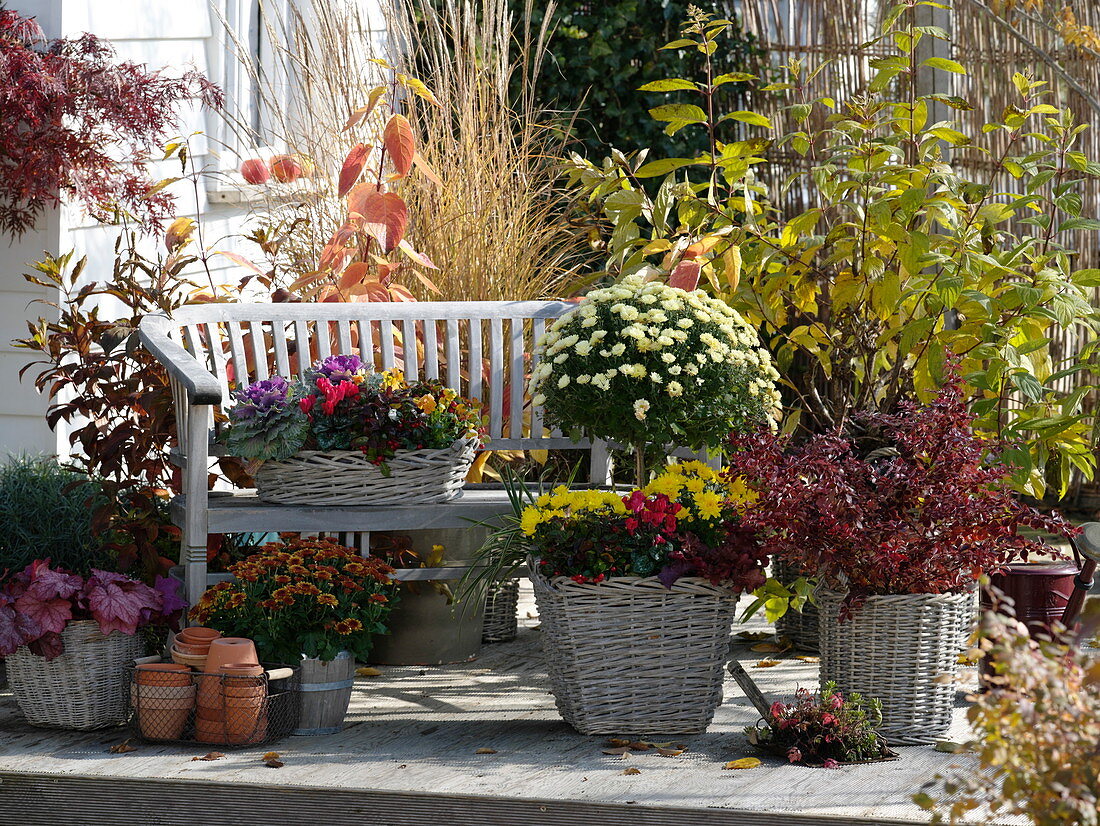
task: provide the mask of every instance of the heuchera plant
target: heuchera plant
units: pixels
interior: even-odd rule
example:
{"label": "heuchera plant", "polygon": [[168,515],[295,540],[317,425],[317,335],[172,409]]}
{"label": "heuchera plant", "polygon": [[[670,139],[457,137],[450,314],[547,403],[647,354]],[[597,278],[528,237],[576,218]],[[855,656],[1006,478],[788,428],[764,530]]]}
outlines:
{"label": "heuchera plant", "polygon": [[793,703],[774,702],[769,711],[770,720],[761,725],[745,728],[750,742],[763,750],[783,753],[789,762],[835,768],[842,763],[877,759],[886,756],[885,743],[876,730],[882,724],[881,703],[874,699],[865,700],[859,693],[851,693],[846,697],[838,690],[835,682],[826,681],[816,693],[800,686]]}
{"label": "heuchera plant", "polygon": [[140,628],[151,625],[162,625],[176,629],[186,603],[178,594],[179,582],[159,576],[153,588],[125,575],[93,569],[87,579],[60,568],[51,568],[48,560],[39,560],[0,583],[0,656],[9,656],[24,644],[33,653],[51,660],[65,652],[61,634],[70,622],[81,620],[95,620],[105,636],[115,631],[132,636]]}
{"label": "heuchera plant", "polygon": [[120,210],[147,227],[170,215],[173,199],[155,184],[145,171],[147,147],[158,145],[179,125],[179,105],[194,96],[211,106],[221,105],[221,92],[203,76],[193,71],[172,78],[130,62],[117,62],[113,48],[92,35],[48,40],[34,19],[0,7],[0,159],[0,231],[17,236],[31,228],[43,209],[67,196],[79,201],[93,216],[104,221]]}
{"label": "heuchera plant", "polygon": [[233,454],[245,460],[284,460],[302,449],[339,450],[360,450],[386,473],[385,463],[399,450],[436,449],[450,446],[457,440],[467,438],[482,442],[483,426],[476,405],[434,379],[407,383],[399,371],[372,372],[354,355],[337,355],[324,358],[307,371],[304,380],[293,386],[281,376],[259,381],[234,394],[238,404],[229,411],[229,426],[221,438]]}
{"label": "heuchera plant", "polygon": [[743,528],[755,532],[764,549],[849,595],[849,602],[872,594],[949,593],[967,590],[981,576],[1043,547],[1039,541],[1020,536],[1018,529],[1028,528],[1070,537],[1076,530],[1058,515],[1046,516],[1016,500],[1007,486],[1005,467],[996,463],[996,444],[974,437],[958,375],[953,375],[937,397],[926,405],[903,403],[895,416],[876,412],[858,417],[870,446],[836,434],[815,436],[800,446],[767,432],[731,436],[730,473],[740,476],[759,496],[743,513]]}

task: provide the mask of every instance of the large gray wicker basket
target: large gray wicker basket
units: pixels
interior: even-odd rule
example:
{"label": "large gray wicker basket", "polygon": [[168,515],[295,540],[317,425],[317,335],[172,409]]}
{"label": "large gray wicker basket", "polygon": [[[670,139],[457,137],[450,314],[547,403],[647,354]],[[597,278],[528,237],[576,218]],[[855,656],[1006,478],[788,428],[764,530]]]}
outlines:
{"label": "large gray wicker basket", "polygon": [[[787,638],[795,648],[816,653],[819,649],[819,613],[816,605],[811,602],[805,602],[801,611],[790,609],[775,622],[777,636]],[[782,583],[788,585],[800,576],[795,569],[782,560],[775,559],[772,564],[772,575]]]}
{"label": "large gray wicker basket", "polygon": [[846,621],[839,620],[844,594],[823,589],[817,593],[820,613],[821,681],[834,680],[843,692],[857,692],[883,702],[883,736],[892,744],[932,744],[943,738],[951,724],[956,692],[955,682],[936,681],[940,675],[958,676],[958,655],[963,651],[976,619],[976,595],[972,593],[934,595],[927,594],[868,597]]}
{"label": "large gray wicker basket", "polygon": [[17,704],[29,723],[36,726],[88,730],[125,723],[128,715],[128,680],[126,671],[144,651],[140,636],[128,636],[116,631],[107,636],[101,634],[97,621],[85,620],[70,623],[61,634],[65,653],[48,662],[42,657],[33,654],[24,646],[7,658],[8,679]]}
{"label": "large gray wicker basket", "polygon": [[736,614],[736,595],[699,578],[681,578],[669,589],[655,578],[615,577],[598,584],[578,584],[565,577],[543,578],[533,563],[531,576],[540,617],[544,650],[550,682],[559,712],[566,721],[582,734],[675,735],[704,732],[722,699],[723,668],[729,657],[730,630]]}
{"label": "large gray wicker basket", "polygon": [[320,505],[413,505],[448,501],[459,493],[475,456],[476,440],[462,439],[447,448],[399,452],[386,463],[389,476],[359,451],[301,451],[286,460],[264,462],[255,475],[257,497],[263,501],[276,504]]}

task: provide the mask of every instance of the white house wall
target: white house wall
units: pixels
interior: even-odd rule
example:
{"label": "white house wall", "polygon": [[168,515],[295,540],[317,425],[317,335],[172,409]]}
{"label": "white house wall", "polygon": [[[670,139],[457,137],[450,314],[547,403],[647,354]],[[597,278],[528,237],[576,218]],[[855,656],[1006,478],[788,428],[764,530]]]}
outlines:
{"label": "white house wall", "polygon": [[[36,228],[15,244],[0,238],[0,388],[0,456],[10,453],[67,453],[67,435],[51,433],[44,423],[46,401],[34,390],[30,375],[20,383],[16,377],[29,355],[12,347],[12,339],[26,335],[26,320],[49,314],[48,308],[33,302],[51,297],[46,290],[27,283],[21,276],[44,252],[75,251],[74,259],[88,255],[85,279],[103,281],[111,277],[114,243],[121,228],[99,225],[72,208],[51,209]],[[241,0],[204,0],[13,0],[7,6],[29,16],[36,16],[49,36],[78,35],[86,31],[111,41],[120,57],[174,73],[194,68],[232,91],[235,83],[225,74],[233,69],[234,57],[227,52],[218,12],[225,14],[229,3],[240,6]],[[197,197],[190,184],[178,184],[170,190],[178,197],[178,215],[201,215],[207,244],[217,243],[218,248],[243,251],[239,235],[247,217],[247,206],[207,202],[205,187],[200,186]],[[185,113],[181,134],[205,133],[192,139],[192,158],[199,168],[234,169],[238,161],[234,152],[223,150],[218,158],[216,137],[227,135],[216,117],[191,106]],[[211,262],[215,281],[234,282],[244,273],[220,255]],[[175,164],[162,164],[155,171],[165,177],[179,174]],[[373,9],[379,0],[356,0]],[[196,280],[206,281],[206,273],[194,270]],[[157,241],[146,240],[146,249],[151,252]],[[236,107],[240,101],[229,100],[229,107]]]}

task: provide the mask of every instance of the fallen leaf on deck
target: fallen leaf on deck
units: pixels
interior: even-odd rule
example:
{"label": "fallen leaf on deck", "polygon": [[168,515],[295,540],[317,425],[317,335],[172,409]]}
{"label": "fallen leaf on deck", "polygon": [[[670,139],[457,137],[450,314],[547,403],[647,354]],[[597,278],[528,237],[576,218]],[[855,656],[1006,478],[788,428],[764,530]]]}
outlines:
{"label": "fallen leaf on deck", "polygon": [[768,632],[756,631],[741,631],[736,634],[737,638],[744,640],[756,641],[773,639],[774,635]]}
{"label": "fallen leaf on deck", "polygon": [[191,761],[214,761],[225,757],[224,753],[216,752],[210,752],[205,755],[193,757]]}
{"label": "fallen leaf on deck", "polygon": [[654,744],[644,741],[630,741],[629,746],[632,750],[639,751],[647,751],[654,747]]}
{"label": "fallen leaf on deck", "polygon": [[965,744],[948,741],[938,741],[934,747],[935,751],[939,752],[956,754],[966,752],[968,749]]}
{"label": "fallen leaf on deck", "polygon": [[276,769],[281,768],[285,765],[283,762],[276,759],[265,760],[264,765],[267,767]]}
{"label": "fallen leaf on deck", "polygon": [[475,750],[475,754],[482,755],[495,754],[498,752],[494,749],[488,748],[479,748]]}
{"label": "fallen leaf on deck", "polygon": [[638,775],[642,773],[638,768],[634,767],[630,767],[623,770],[620,774],[627,775]]}
{"label": "fallen leaf on deck", "polygon": [[261,759],[264,761],[273,760],[278,760],[281,756],[281,754],[277,752],[272,751],[264,754]]}
{"label": "fallen leaf on deck", "polygon": [[656,752],[660,755],[666,757],[674,757],[679,756],[684,753],[684,749],[666,748],[658,747]]}
{"label": "fallen leaf on deck", "polygon": [[629,739],[613,738],[608,739],[608,745],[614,748],[619,748],[629,746],[631,741]]}
{"label": "fallen leaf on deck", "polygon": [[138,750],[135,746],[130,745],[130,740],[128,739],[109,748],[109,753],[116,754],[122,754]]}
{"label": "fallen leaf on deck", "polygon": [[810,663],[820,663],[820,656],[796,655],[795,659],[805,662]]}
{"label": "fallen leaf on deck", "polygon": [[756,662],[753,667],[758,668],[766,668],[773,667],[778,665],[783,661],[774,659],[767,659]]}
{"label": "fallen leaf on deck", "polygon": [[787,650],[786,648],[775,642],[762,642],[751,646],[750,650],[759,653],[777,653]]}
{"label": "fallen leaf on deck", "polygon": [[356,669],[355,674],[360,677],[375,677],[380,676],[384,673],[377,668],[369,667],[360,667]]}
{"label": "fallen leaf on deck", "polygon": [[602,750],[603,754],[617,756],[625,756],[631,752],[629,746],[623,747]]}
{"label": "fallen leaf on deck", "polygon": [[754,768],[762,765],[762,761],[757,758],[749,757],[731,761],[725,764],[722,768],[737,770]]}

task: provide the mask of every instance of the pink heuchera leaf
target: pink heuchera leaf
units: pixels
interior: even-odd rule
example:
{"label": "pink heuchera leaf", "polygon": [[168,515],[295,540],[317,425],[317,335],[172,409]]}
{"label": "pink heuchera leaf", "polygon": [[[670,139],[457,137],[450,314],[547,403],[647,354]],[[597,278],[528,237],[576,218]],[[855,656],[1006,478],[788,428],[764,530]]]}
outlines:
{"label": "pink heuchera leaf", "polygon": [[34,595],[31,587],[25,594],[17,599],[15,603],[15,609],[35,622],[43,631],[61,633],[73,616],[73,606],[71,600],[63,598],[41,599]]}
{"label": "pink heuchera leaf", "polygon": [[32,563],[27,569],[30,573],[30,580],[26,588],[26,595],[40,601],[47,601],[57,598],[68,600],[80,591],[84,583],[80,576],[61,570],[54,570],[49,567],[49,560]]}
{"label": "pink heuchera leaf", "polygon": [[53,632],[47,632],[28,644],[28,648],[32,654],[44,657],[46,661],[52,660],[64,652],[64,645],[60,634]]}
{"label": "pink heuchera leaf", "polygon": [[697,261],[680,261],[672,271],[669,278],[669,286],[690,291],[695,290],[698,285],[703,264]]}
{"label": "pink heuchera leaf", "polygon": [[95,570],[88,580],[85,591],[89,610],[105,635],[117,630],[128,635],[133,635],[141,622],[143,609],[159,609],[156,592],[143,584],[120,575]]}
{"label": "pink heuchera leaf", "polygon": [[18,611],[10,602],[0,602],[0,656],[8,656],[12,654],[29,640],[38,636],[42,632],[34,620]]}

